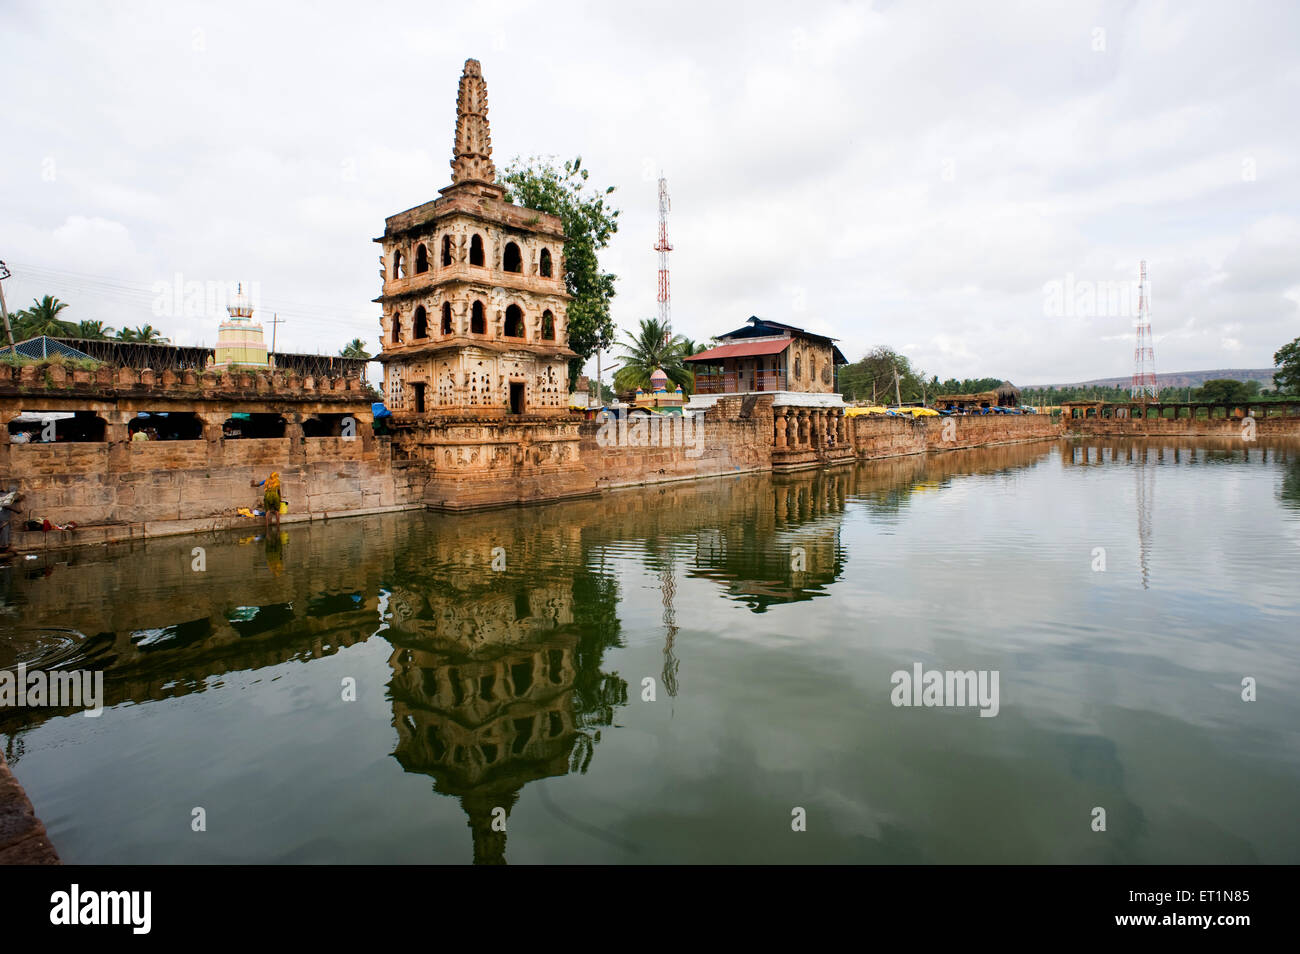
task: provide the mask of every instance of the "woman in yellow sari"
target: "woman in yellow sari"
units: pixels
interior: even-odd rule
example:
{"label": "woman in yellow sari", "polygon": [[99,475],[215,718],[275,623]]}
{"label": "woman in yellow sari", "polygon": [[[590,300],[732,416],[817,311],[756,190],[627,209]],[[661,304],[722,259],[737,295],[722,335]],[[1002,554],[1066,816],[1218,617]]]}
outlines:
{"label": "woman in yellow sari", "polygon": [[251,486],[259,486],[264,487],[263,503],[264,515],[264,526],[269,530],[270,521],[273,515],[278,531],[280,524],[281,498],[280,487],[280,476],[278,472],[272,472],[268,478],[261,482],[252,481]]}

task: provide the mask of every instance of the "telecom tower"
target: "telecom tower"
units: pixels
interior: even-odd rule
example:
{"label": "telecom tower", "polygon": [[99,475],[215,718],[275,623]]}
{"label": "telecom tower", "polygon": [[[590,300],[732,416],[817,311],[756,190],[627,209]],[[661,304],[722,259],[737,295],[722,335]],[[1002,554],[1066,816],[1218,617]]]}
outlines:
{"label": "telecom tower", "polygon": [[1131,397],[1155,400],[1158,396],[1158,391],[1154,366],[1153,340],[1150,322],[1150,291],[1147,275],[1146,261],[1141,261],[1140,266],[1139,303],[1136,323],[1136,343],[1134,357],[1135,362],[1131,385]]}
{"label": "telecom tower", "polygon": [[658,318],[665,331],[665,340],[670,339],[670,297],[669,274],[669,253],[672,249],[667,237],[667,214],[670,209],[670,200],[665,177],[661,176],[658,181],[659,197],[659,224],[658,241],[655,248],[659,255],[658,298]]}

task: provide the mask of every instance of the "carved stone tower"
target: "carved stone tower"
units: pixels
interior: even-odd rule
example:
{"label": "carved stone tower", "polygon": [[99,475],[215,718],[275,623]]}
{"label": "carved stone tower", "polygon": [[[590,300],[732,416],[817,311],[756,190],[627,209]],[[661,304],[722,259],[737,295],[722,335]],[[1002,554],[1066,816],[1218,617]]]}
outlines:
{"label": "carved stone tower", "polygon": [[567,360],[575,355],[567,346],[567,295],[563,278],[564,234],[559,218],[505,202],[492,162],[486,88],[478,61],[468,59],[460,81],[452,181],[436,200],[387,218],[382,247],[382,352],[378,358],[385,366],[385,399],[396,420],[433,416],[567,415],[568,393]]}
{"label": "carved stone tower", "polygon": [[[577,427],[568,410],[568,361],[577,355],[568,348],[563,226],[559,217],[506,202],[492,159],[486,86],[478,60],[468,59],[459,82],[451,185],[441,189],[439,198],[387,218],[381,244],[381,352],[376,359],[384,365],[384,398],[408,455],[437,462],[429,493],[431,505],[459,508],[470,497],[505,493],[500,489],[467,495],[466,481],[483,481],[515,461],[515,480],[530,470],[577,468]],[[540,496],[568,495],[556,485]]]}

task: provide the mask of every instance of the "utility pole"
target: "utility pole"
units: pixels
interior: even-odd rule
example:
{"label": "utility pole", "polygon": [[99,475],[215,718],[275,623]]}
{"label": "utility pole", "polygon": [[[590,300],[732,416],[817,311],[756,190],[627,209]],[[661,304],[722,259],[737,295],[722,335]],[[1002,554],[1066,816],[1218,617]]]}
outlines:
{"label": "utility pole", "polygon": [[284,323],[285,320],[278,319],[278,314],[273,312],[273,317],[270,323],[273,325],[272,334],[271,359],[270,366],[275,367],[276,343],[276,333],[279,323]]}
{"label": "utility pole", "polygon": [[897,368],[896,366],[894,370],[894,375],[896,394],[896,406],[901,407],[901,395],[899,385],[899,376]]}
{"label": "utility pole", "polygon": [[11,273],[3,261],[0,261],[0,313],[3,317],[3,322],[10,349],[16,356],[16,347],[3,294],[3,280],[9,278]]}

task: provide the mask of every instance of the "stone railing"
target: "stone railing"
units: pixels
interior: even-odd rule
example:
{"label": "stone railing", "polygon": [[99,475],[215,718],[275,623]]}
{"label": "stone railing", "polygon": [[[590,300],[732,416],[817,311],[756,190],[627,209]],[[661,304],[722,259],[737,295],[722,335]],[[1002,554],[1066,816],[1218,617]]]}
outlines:
{"label": "stone railing", "polygon": [[245,397],[251,395],[288,399],[297,397],[318,399],[326,395],[337,395],[344,400],[359,400],[373,394],[364,380],[358,377],[301,375],[293,371],[196,371],[192,369],[156,371],[104,365],[93,370],[58,363],[15,365],[0,362],[0,393],[48,394],[52,391],[70,391],[82,394],[110,395],[117,393],[137,394],[144,392],[159,396],[217,398],[228,395]]}

